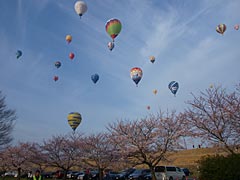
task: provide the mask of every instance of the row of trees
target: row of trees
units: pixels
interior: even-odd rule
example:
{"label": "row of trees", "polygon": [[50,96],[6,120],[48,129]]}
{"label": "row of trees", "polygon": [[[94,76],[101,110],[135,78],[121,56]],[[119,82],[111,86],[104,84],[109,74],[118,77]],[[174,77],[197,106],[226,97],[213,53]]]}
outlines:
{"label": "row of trees", "polygon": [[112,123],[107,126],[107,132],[89,135],[77,134],[72,134],[55,136],[41,143],[20,143],[15,146],[11,146],[1,151],[0,158],[0,166],[2,170],[17,169],[20,176],[21,170],[29,170],[33,167],[44,169],[47,167],[53,167],[61,169],[65,172],[65,178],[67,171],[75,167],[83,168],[84,167],[91,167],[99,170],[101,179],[103,170],[107,168],[124,168],[137,165],[146,165],[151,169],[153,177],[155,180],[154,167],[160,163],[163,159],[167,159],[167,153],[184,148],[181,142],[181,137],[188,137],[190,136],[200,138],[206,142],[216,145],[224,149],[230,154],[235,155],[236,153],[235,148],[240,144],[240,85],[237,85],[233,92],[228,92],[221,87],[212,87],[201,93],[197,96],[193,95],[193,100],[186,102],[189,106],[184,112],[176,113],[176,111],[160,112],[156,115],[152,114],[144,118],[135,120],[120,120]]}

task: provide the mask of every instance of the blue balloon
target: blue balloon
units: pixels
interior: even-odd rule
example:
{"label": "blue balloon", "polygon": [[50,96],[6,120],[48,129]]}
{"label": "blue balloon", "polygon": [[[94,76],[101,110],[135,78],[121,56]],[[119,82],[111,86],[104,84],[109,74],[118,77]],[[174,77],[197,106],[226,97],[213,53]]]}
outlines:
{"label": "blue balloon", "polygon": [[99,79],[99,75],[98,74],[94,74],[91,76],[91,80],[96,84]]}
{"label": "blue balloon", "polygon": [[21,57],[22,55],[22,51],[18,50],[16,53],[16,55],[17,59]]}
{"label": "blue balloon", "polygon": [[168,87],[173,94],[176,95],[177,92],[179,88],[179,86],[178,82],[174,81],[173,81],[169,83]]}

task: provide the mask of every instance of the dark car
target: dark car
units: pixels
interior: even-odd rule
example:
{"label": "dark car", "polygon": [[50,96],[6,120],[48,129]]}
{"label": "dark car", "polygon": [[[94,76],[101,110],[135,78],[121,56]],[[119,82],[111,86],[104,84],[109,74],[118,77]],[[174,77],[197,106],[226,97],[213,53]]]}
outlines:
{"label": "dark car", "polygon": [[119,178],[119,173],[118,172],[110,171],[108,173],[111,179],[112,180],[118,180]]}
{"label": "dark car", "polygon": [[54,174],[53,172],[43,172],[42,175],[44,179],[48,179],[53,178]]}
{"label": "dark car", "polygon": [[181,168],[181,170],[186,174],[184,175],[189,176],[190,174],[190,172],[188,168]]}
{"label": "dark car", "polygon": [[136,169],[133,173],[128,176],[128,180],[144,180],[144,176],[150,173],[151,172],[150,169]]}
{"label": "dark car", "polygon": [[129,175],[133,173],[136,169],[132,168],[130,168],[125,170],[124,170],[119,173],[118,174],[116,178],[118,180],[127,180]]}
{"label": "dark car", "polygon": [[144,176],[144,180],[152,180],[152,176],[151,172],[149,173]]}

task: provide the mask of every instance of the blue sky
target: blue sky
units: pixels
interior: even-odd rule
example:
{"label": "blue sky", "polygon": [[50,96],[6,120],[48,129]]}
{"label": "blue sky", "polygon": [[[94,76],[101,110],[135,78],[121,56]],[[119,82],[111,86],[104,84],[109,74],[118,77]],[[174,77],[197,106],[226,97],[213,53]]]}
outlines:
{"label": "blue sky", "polygon": [[[13,134],[15,141],[40,141],[53,135],[69,133],[71,130],[67,123],[67,113],[74,111],[82,113],[83,121],[76,131],[80,132],[89,133],[105,131],[108,124],[119,119],[134,119],[144,117],[150,113],[156,113],[160,108],[181,111],[186,107],[185,102],[191,98],[191,92],[197,95],[200,90],[208,88],[210,84],[221,85],[229,89],[239,83],[240,71],[240,53],[239,49],[240,39],[240,31],[234,30],[233,26],[240,23],[240,0],[203,0],[199,1],[181,0],[85,0],[88,6],[88,10],[80,20],[74,9],[75,0],[17,0],[13,1],[4,0],[0,2],[0,20],[1,24],[0,33],[0,89],[7,96],[6,100],[9,107],[16,109],[18,117]],[[118,18],[122,24],[122,31],[115,40],[115,48],[111,53],[108,49],[107,44],[111,39],[105,31],[105,22],[111,18]],[[143,68],[143,77],[137,88],[130,78],[130,70],[133,66]],[[180,87],[176,98],[171,94],[167,86],[171,80],[179,81]],[[216,25],[224,22],[228,27],[223,36],[215,32]],[[90,78],[95,73],[99,73],[100,79],[97,84],[93,84]],[[73,38],[72,43],[68,45],[65,41],[66,34],[71,34]],[[17,60],[14,53],[19,49],[23,51],[23,56]],[[54,65],[54,61],[62,61],[62,67],[57,70]],[[68,57],[69,52],[75,52],[75,59],[71,62]],[[152,55],[157,58],[154,64],[150,63],[148,59]],[[53,75],[59,75],[59,81],[53,82]],[[152,89],[158,89],[157,96],[152,93]],[[151,105],[151,111],[146,110],[147,105]]]}

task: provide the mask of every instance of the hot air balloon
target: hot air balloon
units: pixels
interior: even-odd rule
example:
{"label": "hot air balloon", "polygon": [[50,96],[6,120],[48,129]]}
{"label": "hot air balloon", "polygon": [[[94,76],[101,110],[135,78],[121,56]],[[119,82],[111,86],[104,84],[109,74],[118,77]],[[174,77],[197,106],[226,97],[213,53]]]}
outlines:
{"label": "hot air balloon", "polygon": [[82,120],[81,114],[77,112],[72,112],[70,113],[69,113],[67,117],[68,121],[68,123],[73,130],[74,131],[75,131],[77,127],[78,127]]}
{"label": "hot air balloon", "polygon": [[22,51],[21,50],[17,50],[16,55],[16,57],[17,59],[21,57],[22,55]]}
{"label": "hot air balloon", "polygon": [[156,62],[155,61],[155,57],[154,56],[150,56],[149,58],[152,63]]}
{"label": "hot air balloon", "polygon": [[211,85],[208,87],[213,88],[214,87],[213,84],[209,84]]}
{"label": "hot air balloon", "polygon": [[60,68],[61,66],[61,62],[60,61],[56,61],[55,63],[55,67]]}
{"label": "hot air balloon", "polygon": [[154,89],[153,92],[155,95],[156,95],[158,91],[156,90],[158,89]]}
{"label": "hot air balloon", "polygon": [[83,1],[77,1],[75,4],[74,8],[76,12],[80,17],[80,19],[82,15],[86,12],[88,8],[87,9],[87,4]]}
{"label": "hot air balloon", "polygon": [[170,90],[174,95],[175,96],[178,90],[179,86],[178,82],[174,81],[171,81],[168,86],[168,87]]}
{"label": "hot air balloon", "polygon": [[58,81],[59,77],[58,76],[54,76],[53,80],[56,81]]}
{"label": "hot air balloon", "polygon": [[147,106],[147,109],[150,110],[152,108],[149,106]]}
{"label": "hot air balloon", "polygon": [[71,52],[69,55],[69,57],[71,60],[74,59],[75,56],[74,53]]}
{"label": "hot air balloon", "polygon": [[226,28],[227,28],[225,24],[220,24],[216,27],[216,31],[221,34],[223,35],[226,30]]}
{"label": "hot air balloon", "polygon": [[66,38],[65,38],[68,44],[69,43],[72,41],[72,36],[70,35],[66,35]]}
{"label": "hot air balloon", "polygon": [[135,67],[131,69],[130,73],[131,79],[135,82],[136,86],[137,86],[143,75],[143,73],[141,69],[142,68]]}
{"label": "hot air balloon", "polygon": [[114,47],[114,43],[113,42],[109,42],[108,45],[109,50],[112,51]]}
{"label": "hot air balloon", "polygon": [[239,24],[236,24],[234,27],[235,30],[239,30]]}
{"label": "hot air balloon", "polygon": [[98,74],[94,74],[91,76],[91,80],[96,84],[99,79],[99,75]]}
{"label": "hot air balloon", "polygon": [[122,27],[121,22],[117,19],[111,19],[109,20],[108,20],[105,26],[106,30],[106,31],[112,39],[114,42],[114,40],[118,35],[120,32]]}

